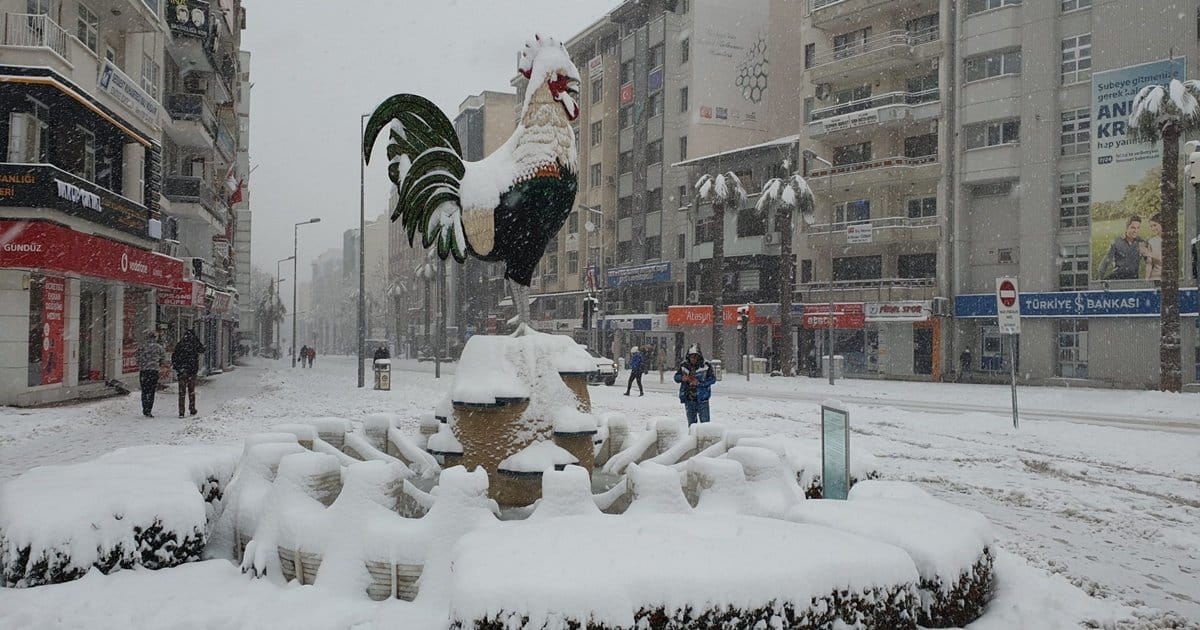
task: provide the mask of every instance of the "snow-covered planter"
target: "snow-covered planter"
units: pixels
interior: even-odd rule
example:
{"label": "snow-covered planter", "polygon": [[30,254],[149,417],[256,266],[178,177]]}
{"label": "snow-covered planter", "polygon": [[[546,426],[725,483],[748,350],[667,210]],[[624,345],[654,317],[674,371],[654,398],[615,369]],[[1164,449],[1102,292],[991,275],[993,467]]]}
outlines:
{"label": "snow-covered planter", "polygon": [[81,577],[94,567],[105,573],[140,566],[153,569],[169,567],[200,559],[206,545],[210,517],[228,479],[237,451],[215,448],[143,447],[124,449],[86,463],[36,468],[0,487],[0,586],[26,587],[70,581]]}
{"label": "snow-covered planter", "polygon": [[[795,472],[797,481],[808,499],[823,499],[822,458],[819,440],[784,439],[761,437],[743,437],[735,441],[735,445],[769,448],[784,456]],[[881,475],[876,458],[860,446],[856,446],[850,450],[850,478],[849,482],[852,487],[860,481],[880,479]]]}
{"label": "snow-covered planter", "polygon": [[822,527],[753,517],[657,514],[617,516],[567,516],[502,524],[463,536],[456,549],[451,570],[451,627],[492,630],[547,630],[551,628],[584,628],[597,630],[670,629],[822,628],[849,627],[900,630],[916,628],[918,576],[909,557],[896,547]]}

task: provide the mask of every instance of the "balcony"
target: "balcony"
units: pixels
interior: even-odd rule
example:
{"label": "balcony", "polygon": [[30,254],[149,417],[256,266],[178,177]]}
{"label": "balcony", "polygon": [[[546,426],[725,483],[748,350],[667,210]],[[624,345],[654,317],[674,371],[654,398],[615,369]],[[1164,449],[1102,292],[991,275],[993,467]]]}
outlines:
{"label": "balcony", "polygon": [[864,280],[846,280],[800,283],[795,290],[796,301],[801,303],[844,302],[923,301],[933,299],[937,295],[936,278],[885,278]]}
{"label": "balcony", "polygon": [[168,134],[179,146],[188,147],[213,148],[217,132],[217,119],[206,96],[199,94],[169,94],[165,100],[165,107],[173,123],[167,127]]}
{"label": "balcony", "polygon": [[912,15],[920,15],[938,11],[938,0],[908,0],[904,2],[896,2],[892,0],[808,0],[809,18],[812,25],[816,28],[834,32],[847,30],[856,25],[869,22],[877,22],[885,18],[899,19],[899,14]]}
{"label": "balcony", "polygon": [[165,196],[171,203],[170,213],[176,216],[203,220],[216,227],[224,227],[226,211],[216,191],[201,177],[173,175],[165,179]]}
{"label": "balcony", "polygon": [[3,47],[44,49],[53,52],[67,67],[71,66],[71,35],[46,15],[9,13],[5,17]]}
{"label": "balcony", "polygon": [[936,154],[916,157],[897,156],[836,166],[831,169],[813,171],[807,180],[815,186],[821,186],[823,178],[832,178],[834,186],[864,186],[894,183],[900,180],[907,182],[938,179],[941,175],[941,168]]}
{"label": "balcony", "polygon": [[813,110],[807,127],[809,137],[816,138],[865,126],[889,127],[902,125],[907,123],[935,119],[941,115],[940,92],[937,88],[920,92],[893,92],[823,108]]}
{"label": "balcony", "polygon": [[887,31],[814,57],[808,72],[811,81],[817,83],[876,75],[899,67],[933,59],[939,56],[941,50],[940,33],[937,27],[917,31],[899,30]]}
{"label": "balcony", "polygon": [[847,245],[847,226],[852,224],[857,225],[870,224],[872,228],[872,243],[882,244],[937,241],[940,237],[939,218],[935,216],[913,218],[907,217],[884,217],[861,221],[819,224],[806,227],[804,231],[808,239],[808,246],[819,251],[826,247]]}
{"label": "balcony", "polygon": [[216,146],[227,162],[231,161],[235,158],[236,150],[236,143],[233,136],[222,122],[218,121],[216,125],[217,134],[216,135]]}

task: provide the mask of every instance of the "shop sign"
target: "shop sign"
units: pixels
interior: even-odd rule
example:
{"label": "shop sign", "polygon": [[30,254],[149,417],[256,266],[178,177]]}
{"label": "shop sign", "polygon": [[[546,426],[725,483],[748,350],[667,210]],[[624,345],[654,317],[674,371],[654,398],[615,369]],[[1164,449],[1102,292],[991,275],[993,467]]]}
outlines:
{"label": "shop sign", "polygon": [[182,276],[183,266],[179,259],[136,248],[104,238],[81,233],[64,227],[41,221],[0,220],[0,268],[18,268],[70,273],[152,287],[168,289],[174,288]]}
{"label": "shop sign", "polygon": [[169,0],[170,5],[165,12],[167,22],[173,35],[177,35],[203,39],[207,39],[209,32],[209,3],[205,0]]}
{"label": "shop sign", "polygon": [[589,78],[593,79],[601,77],[603,74],[603,60],[602,56],[598,55],[588,61]]}
{"label": "shop sign", "polygon": [[865,322],[915,322],[928,320],[931,312],[931,301],[902,301],[900,302],[884,302],[866,303],[865,308]]}
{"label": "shop sign", "polygon": [[652,316],[634,317],[629,317],[613,316],[604,318],[598,325],[605,330],[624,330],[643,331],[648,332],[665,330],[665,327],[667,318],[662,315],[650,315]]}
{"label": "shop sign", "polygon": [[219,291],[213,291],[211,311],[215,313],[223,313],[229,311],[232,301],[232,296],[230,293]]}
{"label": "shop sign", "polygon": [[864,304],[860,303],[838,303],[833,305],[832,320],[828,304],[805,304],[802,318],[803,326],[808,329],[826,329],[831,328],[849,330],[864,328],[866,320]]}
{"label": "shop sign", "polygon": [[152,126],[157,127],[159,123],[161,108],[157,101],[147,93],[110,60],[105,59],[101,67],[98,82],[98,87],[143,121]]}
{"label": "shop sign", "polygon": [[[667,322],[668,327],[687,327],[712,326],[712,313],[713,307],[709,305],[689,305],[687,306],[672,306],[668,307]],[[723,321],[725,326],[736,326],[738,322],[737,308],[742,305],[725,305],[723,309]],[[769,319],[758,314],[755,305],[749,305],[750,324],[755,325],[761,325],[770,323]]]}
{"label": "shop sign", "polygon": [[854,113],[828,119],[824,121],[824,128],[826,132],[841,131],[871,124],[875,124],[879,122],[878,109],[867,110],[867,111]]}
{"label": "shop sign", "polygon": [[[1157,289],[1138,290],[1020,293],[1019,300],[1021,317],[1062,318],[1140,317],[1160,317],[1160,295]],[[997,318],[997,299],[994,293],[955,296],[955,318]],[[1196,288],[1181,288],[1179,292],[1180,315],[1196,316],[1200,310],[1200,296]]]}
{"label": "shop sign", "polygon": [[148,228],[149,211],[146,207],[50,165],[12,164],[0,164],[0,206],[39,208],[50,208],[144,238],[149,237]]}
{"label": "shop sign", "polygon": [[846,227],[847,243],[852,244],[870,244],[873,240],[873,226],[869,223],[862,223],[848,224]]}
{"label": "shop sign", "polygon": [[667,283],[671,281],[671,261],[610,269],[606,270],[607,282],[608,287],[636,286]]}
{"label": "shop sign", "polygon": [[172,289],[165,289],[158,292],[157,300],[159,305],[192,308],[202,308],[204,304],[205,284],[194,280],[181,279]]}
{"label": "shop sign", "polygon": [[42,328],[41,385],[61,383],[63,380],[65,355],[64,332],[65,324],[66,282],[64,278],[47,276],[43,280]]}

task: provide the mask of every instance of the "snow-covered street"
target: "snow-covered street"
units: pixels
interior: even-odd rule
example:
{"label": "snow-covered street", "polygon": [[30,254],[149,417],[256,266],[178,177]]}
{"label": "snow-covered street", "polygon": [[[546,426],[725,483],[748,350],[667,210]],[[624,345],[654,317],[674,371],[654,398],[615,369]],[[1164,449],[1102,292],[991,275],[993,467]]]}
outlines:
{"label": "snow-covered street", "polygon": [[[842,380],[834,388],[819,380],[759,378],[748,384],[732,374],[714,388],[713,417],[728,426],[813,438],[819,430],[818,402],[837,397],[851,406],[852,446],[875,454],[884,477],[915,482],[939,497],[985,514],[996,526],[999,546],[1034,566],[1056,573],[1098,599],[1096,611],[1111,603],[1130,627],[1193,627],[1200,612],[1200,398],[1145,392],[1050,389],[1022,389],[1022,403],[1028,410],[1019,431],[1012,429],[1005,387]],[[448,388],[453,365],[443,367],[443,380],[433,378],[433,364],[398,361],[391,392],[356,389],[353,359],[323,356],[312,370],[290,369],[285,362],[256,364],[214,377],[199,392],[200,416],[176,419],[173,390],[160,397],[155,420],[140,417],[135,395],[75,406],[35,410],[0,409],[0,482],[35,466],[88,459],[121,447],[145,444],[215,444],[237,449],[245,436],[290,419],[325,416],[356,417],[368,412],[389,411],[404,416],[415,433],[419,414],[428,413]],[[44,610],[53,594],[67,588],[73,597],[103,601],[120,585],[146,580],[142,571],[120,576],[90,576],[81,583],[22,590],[0,589],[0,627],[80,627],[88,625],[84,602],[64,610]],[[683,416],[668,373],[665,384],[653,373],[646,375],[647,395],[624,398],[622,387],[593,387],[595,409],[625,413],[636,427],[661,417]],[[216,572],[236,580],[233,567],[186,567],[163,571],[163,583],[177,579],[217,580]],[[123,602],[128,620],[162,619],[150,597],[142,603]],[[245,590],[238,606],[270,597],[271,587],[239,583]],[[377,618],[361,610],[312,627],[331,627],[350,619]],[[203,628],[219,624],[215,616],[196,623]],[[354,611],[353,602],[338,602],[336,609]],[[221,619],[249,620],[226,611]]]}

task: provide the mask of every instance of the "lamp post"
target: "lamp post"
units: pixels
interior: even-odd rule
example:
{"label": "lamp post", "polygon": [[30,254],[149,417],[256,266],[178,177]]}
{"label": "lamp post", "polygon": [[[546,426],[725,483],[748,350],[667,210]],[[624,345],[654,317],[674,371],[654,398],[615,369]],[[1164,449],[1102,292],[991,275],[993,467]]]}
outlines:
{"label": "lamp post", "polygon": [[294,346],[297,330],[296,325],[297,292],[298,282],[296,281],[297,277],[298,228],[303,225],[313,224],[320,222],[321,218],[313,218],[306,221],[300,222],[294,224],[294,243],[293,254],[291,257],[293,264],[293,303],[292,332],[293,336],[292,343],[292,348],[290,352],[292,369],[296,366],[296,359]]}
{"label": "lamp post", "polygon": [[[287,261],[295,259],[295,255],[278,260],[277,263],[277,270],[275,280],[275,294],[277,300],[280,294],[279,289],[280,285],[283,280],[280,279],[280,264]],[[277,338],[272,340],[274,344],[278,346],[281,342],[281,334],[280,327],[274,322],[272,322],[276,334],[275,337]]]}
{"label": "lamp post", "polygon": [[[593,226],[588,232],[599,230],[598,274],[600,277],[596,279],[597,291],[603,297],[603,291],[599,290],[598,286],[604,279],[604,218],[601,206],[594,208],[588,206],[580,205],[579,207],[589,213],[599,215],[599,226],[593,223],[589,217],[585,226]],[[603,340],[603,332],[601,326],[601,320],[594,316],[592,322],[596,329],[596,345],[594,349],[602,354],[604,354],[598,347]],[[603,314],[603,300],[601,297],[599,313]],[[589,239],[589,249],[590,247],[590,237]]]}
{"label": "lamp post", "polygon": [[811,160],[819,161],[827,167],[827,178],[828,192],[831,205],[829,249],[828,261],[830,266],[829,272],[827,321],[826,336],[827,353],[829,358],[828,363],[829,385],[835,385],[833,345],[834,315],[833,286],[833,237],[832,226],[834,222],[833,195],[832,177],[834,165],[830,162],[820,157],[810,150],[804,150],[804,157]]}
{"label": "lamp post", "polygon": [[[360,215],[358,264],[359,270],[359,288],[358,303],[357,360],[358,365],[357,374],[359,388],[363,388],[365,381],[364,351],[366,328],[365,279],[365,159],[360,159]],[[371,114],[361,114],[359,139],[365,135],[365,123]]]}

